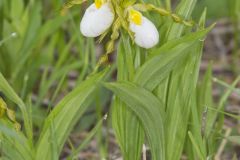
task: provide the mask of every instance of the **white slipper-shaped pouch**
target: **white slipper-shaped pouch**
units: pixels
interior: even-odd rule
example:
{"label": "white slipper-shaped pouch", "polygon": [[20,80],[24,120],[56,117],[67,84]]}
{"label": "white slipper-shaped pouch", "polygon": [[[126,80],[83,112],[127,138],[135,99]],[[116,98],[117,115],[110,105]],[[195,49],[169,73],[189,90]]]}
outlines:
{"label": "white slipper-shaped pouch", "polygon": [[98,4],[95,2],[87,8],[85,13],[81,21],[80,26],[80,30],[83,35],[87,37],[97,37],[104,33],[112,24],[114,19],[114,14],[108,3]]}
{"label": "white slipper-shaped pouch", "polygon": [[143,48],[148,49],[153,47],[158,44],[159,40],[159,34],[157,29],[153,23],[145,17],[139,12],[133,9],[129,11],[129,15],[130,27],[129,25],[130,30],[134,33],[135,43],[139,46]]}

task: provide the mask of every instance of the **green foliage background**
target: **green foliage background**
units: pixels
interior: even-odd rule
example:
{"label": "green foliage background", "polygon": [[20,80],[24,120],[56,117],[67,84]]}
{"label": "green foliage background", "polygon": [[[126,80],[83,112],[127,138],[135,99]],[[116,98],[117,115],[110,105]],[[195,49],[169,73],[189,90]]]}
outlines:
{"label": "green foliage background", "polygon": [[[9,108],[15,110],[18,121],[22,121],[22,131],[15,131],[13,123],[6,114],[0,119],[1,158],[8,160],[26,160],[39,159],[52,160],[59,159],[64,146],[67,142],[71,132],[86,129],[92,124],[96,125],[82,144],[72,148],[72,154],[66,158],[75,160],[77,155],[97,132],[101,157],[108,159],[107,145],[101,134],[103,112],[110,100],[111,104],[108,113],[113,128],[123,156],[124,160],[140,160],[143,143],[150,146],[152,160],[175,160],[180,159],[183,153],[190,159],[213,159],[221,140],[224,116],[219,113],[224,112],[224,107],[228,97],[235,88],[240,79],[236,79],[234,83],[226,86],[226,91],[218,103],[214,103],[212,97],[212,83],[211,64],[203,79],[199,83],[199,69],[201,61],[204,40],[207,35],[214,25],[205,28],[207,10],[200,7],[195,8],[197,4],[209,7],[210,17],[215,17],[214,3],[210,1],[182,0],[177,3],[177,8],[172,10],[185,19],[190,19],[193,11],[198,27],[193,29],[174,22],[170,18],[162,17],[154,13],[145,13],[157,26],[161,36],[161,41],[158,46],[150,50],[144,50],[134,45],[127,34],[122,30],[116,53],[116,60],[111,67],[104,67],[99,73],[91,74],[96,65],[98,49],[94,39],[83,37],[79,31],[79,21],[84,8],[76,5],[66,16],[60,16],[61,1],[17,0],[0,0],[0,91]],[[164,1],[150,0],[148,2],[168,9],[172,8],[169,0]],[[74,88],[69,92],[69,84],[71,80],[69,73],[77,73]],[[115,69],[117,70],[117,79],[113,81],[112,74]],[[87,111],[94,111],[92,118],[84,114]],[[232,19],[237,19],[238,12],[231,12]],[[237,0],[228,6],[234,7],[239,6]],[[47,98],[49,102],[45,108],[42,102]],[[224,7],[226,2],[222,0],[217,5]],[[240,139],[237,135],[231,138]],[[86,126],[86,121],[91,120]],[[11,33],[17,33],[16,37]],[[94,124],[95,119],[98,123]],[[112,97],[109,91],[113,93]],[[207,115],[203,114],[207,111]]]}

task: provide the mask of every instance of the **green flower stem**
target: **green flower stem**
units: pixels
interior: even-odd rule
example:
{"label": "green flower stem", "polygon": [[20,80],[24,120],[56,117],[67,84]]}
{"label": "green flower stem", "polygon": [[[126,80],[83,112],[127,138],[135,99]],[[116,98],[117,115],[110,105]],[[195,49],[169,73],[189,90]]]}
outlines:
{"label": "green flower stem", "polygon": [[183,19],[178,15],[174,13],[172,13],[169,11],[163,8],[157,7],[155,5],[151,4],[145,4],[137,3],[139,4],[135,4],[134,7],[135,8],[142,11],[153,11],[158,13],[162,16],[170,16],[173,20],[174,22],[182,24],[186,26],[192,27],[196,24],[192,21],[188,21]]}

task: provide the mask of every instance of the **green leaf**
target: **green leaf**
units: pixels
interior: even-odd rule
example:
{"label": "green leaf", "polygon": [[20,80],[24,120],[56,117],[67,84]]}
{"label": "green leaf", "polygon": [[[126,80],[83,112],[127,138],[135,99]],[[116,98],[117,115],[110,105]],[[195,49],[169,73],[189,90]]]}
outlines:
{"label": "green leaf", "polygon": [[188,134],[193,145],[194,149],[195,149],[198,156],[201,160],[205,160],[204,156],[201,152],[201,151],[198,147],[198,145],[191,132],[189,130]]}
{"label": "green leaf", "polygon": [[[144,142],[144,132],[142,127],[137,117],[133,112],[132,110],[128,108],[124,102],[118,97],[115,97],[113,101],[112,112],[112,125],[115,132],[118,143],[119,143],[124,160],[139,160],[141,156],[142,147]],[[120,81],[127,80],[131,81],[133,78],[135,70],[134,62],[133,57],[142,53],[136,52],[136,51],[131,44],[130,39],[130,38],[126,36],[122,36],[121,39],[118,50],[117,59],[118,72],[117,76],[117,80]]]}
{"label": "green leaf", "polygon": [[0,91],[4,93],[4,95],[10,99],[12,101],[18,105],[23,115],[25,130],[30,142],[31,143],[33,135],[32,130],[32,122],[30,118],[28,110],[25,104],[24,103],[15,92],[8,82],[7,81],[0,72]]}
{"label": "green leaf", "polygon": [[[225,93],[221,98],[219,102],[217,109],[216,107],[217,111],[222,111],[224,108],[225,104],[228,99],[228,98],[233,91],[234,90],[233,88],[237,85],[240,80],[240,76],[239,75],[231,85],[229,88],[228,87]],[[212,114],[208,116],[206,135],[209,136],[211,134],[217,119],[218,115],[219,115],[218,112],[213,112]]]}
{"label": "green leaf", "polygon": [[[180,159],[182,154],[184,150],[184,145],[186,141],[188,127],[193,128],[191,127],[195,125],[199,122],[195,119],[191,120],[190,118],[191,112],[195,113],[194,109],[196,109],[196,88],[199,72],[201,57],[202,54],[203,42],[200,37],[193,46],[186,51],[188,54],[185,58],[181,60],[182,64],[173,70],[168,80],[168,85],[165,102],[166,104],[167,120],[166,129],[167,143],[166,141],[167,147],[167,159],[175,160],[176,159]],[[194,136],[199,134],[195,134],[200,132],[194,130]],[[204,149],[200,151],[204,153]],[[196,139],[198,140],[198,135]],[[198,141],[196,142],[202,142]]]}
{"label": "green leaf", "polygon": [[[198,99],[197,90],[192,93],[190,108],[191,108],[190,115],[190,119],[188,120],[192,123],[188,127],[191,132],[192,138],[189,134],[189,139],[187,139],[187,146],[188,148],[186,152],[189,159],[196,159],[200,158],[203,159],[207,159],[207,151],[205,143],[205,139],[203,137],[203,131],[205,128],[205,122],[203,117],[206,109],[206,107],[205,102],[206,104],[205,98],[209,98],[210,99],[212,97],[211,92],[211,85],[205,85],[203,86],[207,88],[205,88],[200,91],[202,91],[201,100],[199,100],[200,105],[198,105]],[[196,61],[196,65],[194,66],[195,70],[192,78],[195,82],[193,86],[197,89],[197,82],[199,73],[202,54],[202,51],[204,42],[199,42],[199,43],[196,48],[197,49],[192,51],[192,52],[197,54]],[[205,27],[206,15],[206,10],[204,10],[199,22],[200,29]],[[206,79],[206,83],[208,84],[209,80],[211,82],[211,78],[207,79],[210,78],[208,76],[204,79]],[[211,69],[210,67],[207,75],[211,73]]]}
{"label": "green leaf", "polygon": [[[184,20],[185,19],[187,20],[189,19],[194,8],[197,1],[198,0],[181,0],[181,1],[177,7],[176,12],[177,14],[182,16]],[[183,24],[178,24],[174,22],[171,23],[173,24],[169,27],[167,36],[166,37],[165,36],[166,40],[170,40],[180,37],[183,33],[183,32],[186,27],[187,26],[181,25]]]}
{"label": "green leaf", "polygon": [[67,160],[72,160],[76,158],[81,150],[84,149],[91,140],[100,129],[101,131],[102,124],[105,119],[106,121],[106,119],[108,115],[106,115],[101,119],[100,120],[93,129],[89,132],[87,136],[75,150],[73,150],[70,156],[68,156]]}
{"label": "green leaf", "polygon": [[37,4],[32,6],[32,7],[30,10],[31,13],[30,14],[28,27],[27,27],[25,35],[20,51],[19,50],[18,56],[15,57],[15,62],[17,66],[13,72],[12,78],[13,82],[16,80],[22,68],[24,68],[24,65],[30,56],[32,52],[31,51],[36,43],[36,38],[38,33],[41,26],[41,13],[40,15],[42,8],[40,4],[39,3],[41,2],[36,2]]}
{"label": "green leaf", "polygon": [[32,150],[28,144],[28,139],[21,133],[23,132],[18,132],[15,130],[13,125],[3,119],[1,119],[0,122],[0,131],[1,151],[4,153],[2,154],[11,157],[12,160],[15,159],[17,158],[15,157],[20,157],[17,159],[22,160],[32,160],[33,158]]}
{"label": "green leaf", "polygon": [[151,58],[147,61],[146,61],[142,67],[137,70],[136,75],[134,79],[134,82],[150,90],[153,90],[163,79],[167,78],[167,77],[172,70],[181,64],[184,59],[191,52],[187,52],[188,50],[202,38],[211,30],[213,26],[212,26],[207,29],[202,30],[188,35],[176,40],[170,41],[160,48],[154,51],[153,52]]}
{"label": "green leaf", "polygon": [[128,107],[135,113],[142,124],[143,127],[149,143],[151,150],[152,160],[165,160],[165,145],[164,128],[165,130],[164,123],[164,105],[150,92],[132,83],[128,82],[123,82],[119,83],[104,83],[105,87],[109,89],[115,93],[126,105]]}
{"label": "green leaf", "polygon": [[[86,80],[74,90],[63,99],[54,109],[48,117],[45,122],[44,127],[41,133],[41,136],[39,140],[37,149],[36,154],[36,160],[43,160],[41,159],[49,160],[51,159],[49,139],[51,135],[51,129],[53,129],[59,151],[58,156],[60,153],[60,151],[64,144],[72,129],[89,105],[92,102],[94,93],[96,90],[100,81],[102,81],[108,71],[108,69],[102,72],[92,76],[88,79]],[[52,128],[51,124],[53,124]]]}

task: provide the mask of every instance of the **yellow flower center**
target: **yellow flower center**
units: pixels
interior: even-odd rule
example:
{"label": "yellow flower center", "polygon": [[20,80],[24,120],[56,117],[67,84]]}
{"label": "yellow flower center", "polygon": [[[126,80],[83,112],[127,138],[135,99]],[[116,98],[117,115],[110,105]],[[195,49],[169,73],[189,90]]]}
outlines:
{"label": "yellow flower center", "polygon": [[141,25],[142,23],[142,14],[139,12],[133,9],[132,8],[129,12],[129,16],[130,20],[131,21],[137,25]]}
{"label": "yellow flower center", "polygon": [[97,9],[101,8],[101,7],[103,4],[104,3],[103,0],[95,0],[95,5]]}

